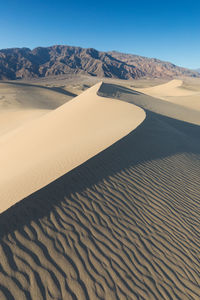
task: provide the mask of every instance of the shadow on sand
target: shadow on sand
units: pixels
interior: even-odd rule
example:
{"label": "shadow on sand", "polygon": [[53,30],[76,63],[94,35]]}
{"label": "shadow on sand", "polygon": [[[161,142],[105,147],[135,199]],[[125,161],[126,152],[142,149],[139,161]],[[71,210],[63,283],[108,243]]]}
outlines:
{"label": "shadow on sand", "polygon": [[40,88],[45,89],[51,91],[57,92],[71,97],[76,97],[77,95],[68,91],[63,89],[64,88],[58,87],[49,87],[36,84],[38,85],[36,85],[27,83],[15,82],[6,81],[2,81],[2,83],[6,83],[7,84],[19,86],[26,87]]}
{"label": "shadow on sand", "polygon": [[[65,197],[69,197],[74,193],[79,193],[91,187],[95,184],[123,170],[151,160],[159,159],[165,157],[178,153],[189,153],[200,154],[200,126],[195,125],[158,114],[148,110],[146,119],[138,128],[108,148],[89,160],[53,182],[24,199],[8,209],[0,215],[0,238],[5,235],[28,224],[33,220],[37,220],[49,214],[53,208],[61,202]],[[136,94],[128,89],[113,85],[112,88],[112,98],[114,93],[121,93],[121,98],[127,93],[132,96]]]}

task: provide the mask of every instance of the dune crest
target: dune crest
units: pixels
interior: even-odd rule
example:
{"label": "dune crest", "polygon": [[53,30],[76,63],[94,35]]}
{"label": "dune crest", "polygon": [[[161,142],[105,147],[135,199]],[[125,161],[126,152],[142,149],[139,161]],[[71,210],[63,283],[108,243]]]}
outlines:
{"label": "dune crest", "polygon": [[89,159],[114,143],[136,128],[145,118],[145,114],[144,110],[134,105],[126,103],[117,100],[102,98],[96,94],[102,83],[99,83],[94,86],[64,105],[38,119],[33,121],[17,130],[1,136],[0,141],[0,162],[1,168],[5,171],[0,176],[1,202],[1,212],[5,210],[15,203],[51,182]]}
{"label": "dune crest", "polygon": [[[105,145],[116,137],[115,129],[121,134],[133,127],[136,118],[144,115],[143,109],[138,111],[137,106],[141,106],[146,112],[146,117],[140,126],[106,149],[64,175],[18,202],[0,215],[0,299],[39,300],[49,299],[94,300],[111,299],[115,300],[186,299],[199,299],[200,291],[200,278],[199,255],[200,241],[199,230],[200,208],[199,202],[200,188],[199,182],[200,172],[200,126],[188,122],[189,118],[196,118],[195,122],[200,119],[199,113],[177,105],[157,99],[115,84],[102,84],[100,89],[95,86],[67,104],[24,127],[16,132],[0,138],[0,149],[6,144],[8,152],[13,150],[11,158],[16,157],[27,163],[32,175],[34,170],[30,160],[30,149],[38,155],[33,162],[40,162],[39,158],[43,159],[45,170],[38,163],[37,168],[43,176],[51,176],[51,172],[45,173],[50,170],[56,172],[78,160],[81,153],[91,154],[91,145]],[[20,148],[22,155],[17,154],[11,140],[19,141],[19,135],[22,142],[26,141],[26,149]],[[25,188],[30,187],[26,173],[24,177],[20,174],[14,174],[25,181]],[[74,146],[78,135],[80,148]],[[100,95],[108,98],[95,97],[97,89]],[[124,107],[118,99],[128,102]],[[40,145],[36,137],[35,129],[40,139]],[[46,153],[40,153],[42,149],[46,148]],[[53,169],[52,160],[57,163]],[[38,176],[38,183],[43,182]],[[88,132],[86,136],[84,130]]]}
{"label": "dune crest", "polygon": [[165,96],[182,96],[190,94],[192,94],[192,92],[187,90],[181,89],[182,84],[183,86],[183,81],[181,80],[175,79],[166,83],[155,86],[148,88],[142,88],[137,90],[140,91],[144,93],[152,96],[156,96],[160,97]]}
{"label": "dune crest", "polygon": [[177,80],[172,80],[164,84],[159,85],[148,88],[144,88],[136,89],[137,91],[153,97],[167,101],[176,104],[195,110],[200,110],[200,89],[198,89],[188,88],[187,84],[186,84],[181,80],[179,80],[175,79]]}

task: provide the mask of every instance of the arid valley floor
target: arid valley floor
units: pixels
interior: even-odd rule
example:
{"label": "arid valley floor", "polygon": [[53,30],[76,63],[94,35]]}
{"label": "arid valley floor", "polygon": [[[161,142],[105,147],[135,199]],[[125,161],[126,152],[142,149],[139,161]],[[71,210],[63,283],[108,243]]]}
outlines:
{"label": "arid valley floor", "polygon": [[200,299],[200,79],[190,78],[167,80],[108,80],[78,75],[74,76],[27,81],[0,81],[0,88],[0,238],[0,300],[41,300],[45,299],[68,300],[125,300]]}

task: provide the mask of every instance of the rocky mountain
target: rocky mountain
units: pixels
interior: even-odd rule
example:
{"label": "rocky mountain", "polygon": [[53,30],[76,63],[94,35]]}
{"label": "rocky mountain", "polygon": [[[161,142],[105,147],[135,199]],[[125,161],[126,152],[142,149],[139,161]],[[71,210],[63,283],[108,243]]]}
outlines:
{"label": "rocky mountain", "polygon": [[200,68],[199,68],[195,70],[198,71],[196,72],[200,73]]}
{"label": "rocky mountain", "polygon": [[39,47],[32,50],[28,48],[18,48],[4,49],[0,50],[0,79],[15,79],[40,77],[44,77],[52,75],[57,75],[73,73],[74,74],[79,73],[88,74],[92,76],[106,77],[123,79],[127,79],[145,77],[164,77],[187,76],[199,77],[200,76],[197,72],[182,68],[166,62],[162,62],[162,61],[129,54],[125,54],[113,51],[111,52],[104,52],[98,51],[92,48],[86,48],[58,45],[54,46],[48,47]]}
{"label": "rocky mountain", "polygon": [[130,65],[133,65],[139,69],[144,73],[146,77],[154,77],[152,78],[167,77],[185,76],[194,77],[199,77],[199,76],[196,71],[191,70],[181,67],[176,66],[176,65],[169,62],[162,61],[158,59],[154,58],[149,58],[141,56],[121,53],[116,51],[111,51],[113,52],[108,52],[111,56]]}

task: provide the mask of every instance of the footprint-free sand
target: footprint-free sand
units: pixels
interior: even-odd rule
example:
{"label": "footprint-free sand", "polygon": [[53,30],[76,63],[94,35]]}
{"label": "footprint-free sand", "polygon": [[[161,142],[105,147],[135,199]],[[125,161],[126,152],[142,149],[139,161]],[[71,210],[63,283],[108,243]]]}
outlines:
{"label": "footprint-free sand", "polygon": [[[72,299],[146,299],[199,299],[200,291],[200,268],[199,261],[200,237],[199,233],[200,221],[200,111],[193,106],[181,105],[151,94],[147,91],[135,90],[111,83],[99,83],[63,105],[17,127],[0,136],[0,163],[3,171],[0,177],[1,196],[0,235],[0,299]],[[172,82],[167,85],[156,87],[166,96],[168,87],[171,98],[173,89],[181,88],[182,82]]]}

